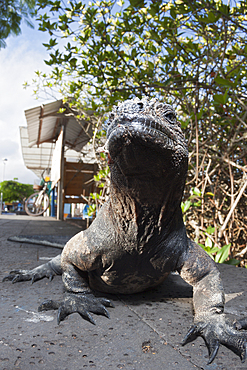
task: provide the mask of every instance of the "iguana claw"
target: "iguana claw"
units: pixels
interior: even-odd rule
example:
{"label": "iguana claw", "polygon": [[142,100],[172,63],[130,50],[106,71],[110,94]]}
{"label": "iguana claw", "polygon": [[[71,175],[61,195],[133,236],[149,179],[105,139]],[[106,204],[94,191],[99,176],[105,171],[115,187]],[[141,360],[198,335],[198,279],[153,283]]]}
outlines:
{"label": "iguana claw", "polygon": [[50,300],[44,302],[39,306],[38,311],[44,311],[54,309],[58,309],[57,322],[58,324],[62,321],[69,315],[76,312],[80,314],[81,317],[95,325],[94,320],[90,313],[94,313],[99,315],[103,315],[108,318],[110,317],[109,313],[105,307],[114,307],[110,300],[103,298],[97,298],[92,294],[84,294],[66,293],[64,300],[60,302],[56,301]]}
{"label": "iguana claw", "polygon": [[197,336],[201,336],[203,338],[208,349],[209,357],[208,364],[213,362],[217,354],[220,344],[222,344],[231,350],[235,353],[240,357],[242,362],[244,362],[246,358],[247,346],[247,332],[239,332],[236,328],[236,322],[235,325],[225,318],[224,314],[220,315],[216,314],[217,315],[207,316],[202,320],[198,321],[195,325],[191,327],[189,331],[182,341],[182,346],[189,342],[193,341]]}

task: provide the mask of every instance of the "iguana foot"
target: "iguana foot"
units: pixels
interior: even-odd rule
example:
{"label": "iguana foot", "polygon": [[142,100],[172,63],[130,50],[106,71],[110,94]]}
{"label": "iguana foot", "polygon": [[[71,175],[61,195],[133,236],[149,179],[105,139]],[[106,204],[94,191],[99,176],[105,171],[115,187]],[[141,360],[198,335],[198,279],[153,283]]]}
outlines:
{"label": "iguana foot", "polygon": [[216,314],[211,316],[207,316],[203,319],[196,322],[194,326],[192,326],[187,334],[183,340],[182,345],[184,345],[196,339],[197,336],[201,336],[204,340],[209,352],[209,357],[208,364],[212,363],[216,356],[219,348],[220,344],[222,344],[231,350],[239,356],[240,356],[242,362],[244,362],[246,357],[247,347],[247,332],[240,332],[235,328],[234,324],[225,318],[224,314]]}
{"label": "iguana foot", "polygon": [[69,315],[76,312],[80,314],[81,317],[95,325],[95,322],[90,312],[100,315],[103,315],[109,318],[110,317],[109,313],[105,307],[114,307],[110,300],[103,298],[96,298],[93,294],[89,293],[66,293],[64,300],[60,302],[51,300],[48,300],[44,302],[39,306],[38,311],[43,311],[55,309],[58,309],[57,322],[58,324],[62,321]]}
{"label": "iguana foot", "polygon": [[31,280],[31,284],[32,283],[45,277],[49,278],[50,282],[56,274],[52,268],[51,267],[49,263],[47,263],[32,269],[34,270],[26,270],[18,269],[10,271],[9,275],[5,276],[2,281],[4,281],[3,282],[8,280],[14,283],[18,282]]}

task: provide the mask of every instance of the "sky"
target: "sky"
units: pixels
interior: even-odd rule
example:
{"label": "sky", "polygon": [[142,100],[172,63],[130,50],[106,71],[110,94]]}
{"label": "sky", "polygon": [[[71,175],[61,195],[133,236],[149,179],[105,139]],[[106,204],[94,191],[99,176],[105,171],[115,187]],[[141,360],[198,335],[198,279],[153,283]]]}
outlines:
{"label": "sky", "polygon": [[18,179],[18,182],[33,184],[37,176],[30,170],[26,168],[22,157],[20,139],[19,126],[27,126],[24,111],[42,104],[53,100],[50,98],[46,100],[38,99],[34,96],[32,86],[25,90],[23,87],[25,81],[31,82],[35,76],[34,71],[49,72],[49,67],[44,63],[44,59],[48,59],[46,50],[42,43],[46,43],[49,39],[49,35],[43,32],[37,31],[37,25],[34,30],[22,23],[22,34],[16,37],[10,36],[6,41],[7,45],[5,49],[0,49],[0,181]]}

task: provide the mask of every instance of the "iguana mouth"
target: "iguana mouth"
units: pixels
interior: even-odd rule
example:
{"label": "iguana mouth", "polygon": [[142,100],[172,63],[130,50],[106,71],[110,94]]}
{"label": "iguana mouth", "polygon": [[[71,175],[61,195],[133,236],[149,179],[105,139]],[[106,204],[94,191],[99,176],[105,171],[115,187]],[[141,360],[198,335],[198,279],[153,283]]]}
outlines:
{"label": "iguana mouth", "polygon": [[149,134],[153,134],[153,136],[159,136],[161,135],[169,138],[175,141],[175,138],[173,132],[167,127],[163,124],[156,120],[155,121],[150,117],[138,116],[138,120],[134,120],[129,124],[135,128],[139,128],[142,132]]}
{"label": "iguana mouth", "polygon": [[155,120],[154,121],[152,117],[139,115],[135,115],[134,117],[122,117],[117,121],[113,127],[108,130],[108,139],[110,139],[112,135],[118,131],[122,133],[122,130],[132,132],[132,131],[136,132],[140,131],[143,134],[148,134],[155,138],[165,137],[170,139],[174,142],[176,142],[176,138],[171,129],[165,126],[161,121]]}

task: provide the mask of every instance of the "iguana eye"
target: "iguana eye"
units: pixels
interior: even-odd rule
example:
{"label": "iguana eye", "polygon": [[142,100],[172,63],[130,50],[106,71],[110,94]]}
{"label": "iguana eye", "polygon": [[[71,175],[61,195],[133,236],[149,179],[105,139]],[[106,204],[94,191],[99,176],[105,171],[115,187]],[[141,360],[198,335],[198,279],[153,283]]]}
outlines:
{"label": "iguana eye", "polygon": [[174,122],[176,119],[176,117],[174,113],[170,112],[166,114],[165,117],[167,119],[170,121]]}
{"label": "iguana eye", "polygon": [[110,113],[110,114],[106,123],[108,125],[110,125],[111,121],[115,118],[115,114],[114,113]]}

